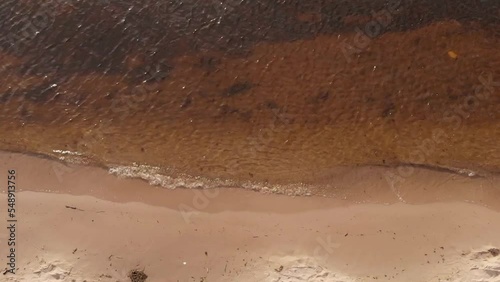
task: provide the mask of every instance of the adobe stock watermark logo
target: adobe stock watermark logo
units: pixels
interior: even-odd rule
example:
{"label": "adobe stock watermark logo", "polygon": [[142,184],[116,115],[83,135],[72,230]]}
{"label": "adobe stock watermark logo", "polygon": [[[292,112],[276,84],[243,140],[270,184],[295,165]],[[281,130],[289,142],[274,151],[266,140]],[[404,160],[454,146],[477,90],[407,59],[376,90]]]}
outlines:
{"label": "adobe stock watermark logo", "polygon": [[191,217],[196,214],[198,214],[209,207],[211,200],[217,197],[220,193],[220,188],[212,188],[208,189],[192,189],[194,196],[193,196],[191,205],[185,204],[179,204],[178,209],[186,224],[191,224]]}
{"label": "adobe stock watermark logo", "polygon": [[69,175],[75,171],[75,168],[67,164],[59,162],[54,162],[56,161],[52,162],[52,170],[57,179],[59,183],[63,183],[63,182],[68,176]]}
{"label": "adobe stock watermark logo", "polygon": [[[51,27],[55,21],[56,17],[63,11],[62,7],[71,7],[75,10],[79,0],[45,0],[43,1],[30,3],[32,9],[36,11],[35,13],[24,16],[13,24],[20,27],[18,28],[11,28],[12,31],[2,38],[0,38],[0,46],[5,44],[10,47],[15,55],[20,56],[28,52],[28,43],[37,37],[37,36]],[[94,3],[101,5],[107,5],[113,2],[113,0],[95,0]],[[10,3],[0,3],[0,9],[8,9]]]}
{"label": "adobe stock watermark logo", "polygon": [[[482,104],[487,103],[491,95],[499,95],[498,90],[500,87],[500,81],[494,81],[492,72],[484,72],[478,78],[480,83],[473,88],[473,93],[468,94],[460,104],[456,105],[451,109],[444,112],[441,120],[441,124],[448,127],[451,126],[454,131],[459,129],[464,125],[464,121],[469,118],[471,114]],[[446,133],[443,129],[435,128],[432,132],[432,136],[423,140],[417,148],[410,152],[408,157],[410,164],[425,164],[428,157],[435,153],[439,144],[444,143],[449,136]],[[398,196],[399,200],[404,202],[403,196],[398,189],[398,185],[402,184],[411,176],[415,173],[415,167],[411,165],[401,165],[396,168],[396,172],[385,172],[384,176],[392,191]],[[471,177],[476,176],[475,172],[464,169],[459,169],[456,171]]]}
{"label": "adobe stock watermark logo", "polygon": [[314,250],[313,254],[315,258],[319,258],[325,260],[334,253],[336,249],[340,248],[341,244],[333,241],[331,235],[328,235],[324,237],[317,237],[316,240],[317,245]]}
{"label": "adobe stock watermark logo", "polygon": [[77,152],[86,152],[91,151],[92,147],[96,146],[102,143],[107,134],[112,134],[112,129],[116,123],[124,121],[128,117],[139,109],[144,108],[144,104],[153,96],[159,94],[160,84],[168,75],[166,67],[161,64],[157,64],[152,66],[147,66],[142,70],[143,80],[139,85],[133,87],[130,91],[130,93],[121,93],[115,97],[114,97],[108,110],[114,118],[110,119],[100,120],[95,129],[89,131],[84,133],[81,140],[77,141]]}
{"label": "adobe stock watermark logo", "polygon": [[267,150],[277,135],[289,134],[290,130],[289,126],[292,122],[294,118],[292,114],[288,114],[286,106],[281,109],[274,105],[272,111],[273,117],[270,123],[262,128],[258,128],[256,133],[245,138],[248,146],[238,152],[237,153],[234,158],[229,160],[226,165],[228,170],[231,175],[235,176],[239,171],[246,161],[253,162],[256,158],[258,153]]}
{"label": "adobe stock watermark logo", "polygon": [[412,0],[389,0],[386,8],[380,11],[371,11],[372,20],[366,23],[364,27],[356,27],[354,37],[349,40],[345,39],[340,43],[340,48],[344,56],[348,63],[352,62],[353,56],[360,53],[368,48],[374,38],[375,38],[382,34],[387,27],[393,22],[395,16],[401,13],[403,6],[402,1],[410,2]]}
{"label": "adobe stock watermark logo", "polygon": [[60,0],[48,0],[50,1],[45,1],[38,6],[36,12],[31,16],[25,16],[15,23],[20,26],[19,30],[10,32],[6,37],[0,39],[0,44],[6,44],[12,48],[14,53],[19,56],[25,54],[28,42],[34,39],[39,34],[51,26],[55,19],[57,6],[66,1]]}

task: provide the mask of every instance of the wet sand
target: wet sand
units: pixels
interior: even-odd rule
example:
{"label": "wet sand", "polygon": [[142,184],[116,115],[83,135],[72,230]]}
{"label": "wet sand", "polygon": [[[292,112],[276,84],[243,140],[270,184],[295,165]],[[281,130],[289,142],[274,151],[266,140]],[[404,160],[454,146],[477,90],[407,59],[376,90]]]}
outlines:
{"label": "wet sand", "polygon": [[[450,178],[447,172],[438,172],[422,169],[419,184],[409,180],[400,186],[409,190],[425,189],[412,198],[408,193],[404,203],[388,188],[366,185],[364,192],[352,189],[348,197],[329,198],[321,197],[290,197],[228,188],[204,190],[190,189],[168,189],[150,185],[141,180],[119,178],[100,168],[64,165],[57,161],[3,152],[0,159],[1,177],[6,178],[6,169],[16,169],[18,177],[18,245],[18,276],[4,276],[11,281],[129,281],[128,274],[131,269],[143,270],[149,276],[147,281],[414,281],[497,281],[500,277],[500,258],[496,250],[500,245],[500,206],[497,201],[500,191],[498,179],[492,178],[488,188],[480,178]],[[6,195],[2,192],[0,202],[6,202]],[[0,216],[6,218],[6,210],[2,209]],[[5,232],[0,242],[5,243]]]}

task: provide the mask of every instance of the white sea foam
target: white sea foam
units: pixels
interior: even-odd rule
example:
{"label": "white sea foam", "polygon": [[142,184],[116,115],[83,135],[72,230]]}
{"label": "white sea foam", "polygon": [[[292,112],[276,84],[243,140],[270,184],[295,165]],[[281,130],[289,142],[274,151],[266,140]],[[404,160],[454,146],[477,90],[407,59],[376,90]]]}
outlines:
{"label": "white sea foam", "polygon": [[52,151],[58,159],[67,163],[77,164],[81,164],[85,165],[90,163],[90,159],[86,157],[83,153],[66,150],[52,150]]}
{"label": "white sea foam", "polygon": [[120,177],[137,178],[143,179],[152,185],[161,186],[170,189],[182,188],[201,189],[210,189],[228,187],[241,188],[268,193],[286,194],[292,196],[307,196],[312,194],[308,186],[300,183],[299,184],[281,185],[272,185],[255,182],[245,181],[247,182],[239,182],[231,180],[226,180],[217,178],[211,179],[199,176],[195,177],[187,175],[170,176],[163,173],[161,168],[153,166],[135,164],[131,166],[114,166],[109,168],[109,173],[116,175]]}
{"label": "white sea foam", "polygon": [[134,164],[133,166],[115,166],[108,169],[110,173],[121,177],[138,178],[148,181],[152,185],[160,186],[171,189],[180,188],[214,188],[222,186],[235,186],[231,181],[224,181],[219,179],[211,180],[200,177],[193,177],[185,175],[182,175],[175,177],[170,176],[160,173],[161,169],[158,167]]}
{"label": "white sea foam", "polygon": [[67,150],[53,150],[54,153],[56,153],[64,155],[74,155],[81,156],[84,154],[77,152],[75,152]]}

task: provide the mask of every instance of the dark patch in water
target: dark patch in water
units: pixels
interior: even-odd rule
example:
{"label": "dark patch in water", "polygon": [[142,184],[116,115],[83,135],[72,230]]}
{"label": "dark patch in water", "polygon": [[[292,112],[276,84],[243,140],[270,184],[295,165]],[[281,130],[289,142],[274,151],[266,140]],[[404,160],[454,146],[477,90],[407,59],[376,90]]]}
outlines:
{"label": "dark patch in water", "polygon": [[327,91],[323,91],[321,92],[315,96],[312,100],[315,103],[322,103],[326,102],[329,98],[330,97],[330,93]]}
{"label": "dark patch in water", "polygon": [[253,116],[253,114],[252,110],[243,110],[232,107],[226,104],[225,104],[219,107],[219,117],[236,117],[236,118],[246,122],[249,122]]}
{"label": "dark patch in water", "polygon": [[165,80],[168,76],[170,72],[173,68],[167,64],[161,63],[154,64],[148,65],[144,67],[140,67],[133,70],[131,76],[131,80],[135,83],[145,83],[150,84],[155,83],[159,83]]}
{"label": "dark patch in water", "polygon": [[0,96],[0,102],[7,103],[13,100],[27,100],[38,103],[42,103],[46,102],[52,98],[56,95],[56,91],[58,87],[57,84],[48,83],[44,83],[28,89],[13,89],[7,92]]}
{"label": "dark patch in water", "polygon": [[266,103],[266,107],[270,109],[277,109],[278,107],[277,103],[274,101],[270,101]]}
{"label": "dark patch in water", "polygon": [[254,86],[250,83],[248,82],[244,82],[242,83],[236,83],[231,86],[225,91],[224,95],[227,96],[233,96],[239,94],[241,94],[251,89]]}
{"label": "dark patch in water", "polygon": [[200,59],[199,64],[196,66],[205,70],[210,71],[214,71],[220,63],[220,58],[213,57],[209,56],[205,56],[201,58]]}
{"label": "dark patch in water", "polygon": [[246,111],[241,112],[240,110],[240,117],[243,121],[248,122],[250,121],[253,116],[253,112],[250,110],[246,110],[248,111]]}
{"label": "dark patch in water", "polygon": [[394,104],[393,103],[389,103],[391,104],[388,104],[385,108],[382,113],[382,117],[384,117],[385,118],[390,116],[394,114],[396,110],[396,108]]}
{"label": "dark patch in water", "polygon": [[[75,1],[44,4],[38,0],[19,1],[8,1],[0,7],[0,49],[24,58],[24,66],[32,74],[56,73],[63,74],[79,73],[128,74],[127,57],[139,54],[144,57],[143,68],[154,62],[173,64],[175,57],[207,50],[221,51],[228,55],[246,56],[256,43],[292,41],[313,38],[319,35],[336,35],[343,32],[353,32],[356,27],[364,29],[366,24],[374,20],[373,12],[394,11],[388,19],[388,24],[381,32],[405,31],[415,29],[442,20],[455,20],[461,23],[477,22],[483,25],[500,24],[500,18],[497,12],[500,6],[499,1],[453,0],[440,1],[428,0],[411,1],[361,0],[318,0],[304,1],[300,0],[284,1],[263,0],[255,1],[229,1],[217,2],[183,1],[181,6],[171,2],[160,2],[152,0],[132,1],[112,1],[108,4],[94,1]],[[208,57],[201,60],[200,65],[209,69],[215,68],[218,60]],[[316,20],[305,20],[300,17],[305,14],[313,15]]]}

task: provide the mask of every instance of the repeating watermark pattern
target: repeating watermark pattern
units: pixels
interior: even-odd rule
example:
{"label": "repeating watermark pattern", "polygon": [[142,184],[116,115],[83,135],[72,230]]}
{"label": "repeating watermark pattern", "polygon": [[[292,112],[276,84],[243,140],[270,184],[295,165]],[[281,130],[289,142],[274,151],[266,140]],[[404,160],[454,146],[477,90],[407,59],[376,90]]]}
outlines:
{"label": "repeating watermark pattern", "polygon": [[[42,33],[45,32],[53,25],[58,14],[62,12],[64,6],[73,6],[78,0],[46,0],[32,5],[32,11],[23,16],[17,20],[17,15],[12,19],[16,18],[8,34],[0,38],[0,48],[7,47],[15,56],[22,56],[29,52],[29,43]],[[8,104],[16,99],[19,102],[23,102],[23,90],[30,79],[28,78],[22,84],[10,89],[5,103]],[[17,110],[25,115],[32,115],[34,111],[34,106],[29,103],[22,103]],[[0,4],[0,9],[4,9],[10,5],[16,5],[11,1]],[[43,92],[48,91],[59,86],[57,83],[52,83],[48,88],[41,90]],[[100,0],[96,3],[106,4],[109,3],[109,0]]]}
{"label": "repeating watermark pattern", "polygon": [[[52,170],[57,179],[59,183],[62,183],[68,174],[73,172],[74,168],[64,163],[57,162],[53,162],[52,165]],[[67,151],[63,151],[59,154],[65,155],[67,153],[73,153],[68,151]],[[64,157],[60,157],[61,158],[64,162]]]}
{"label": "repeating watermark pattern", "polygon": [[217,197],[220,193],[220,188],[214,188],[212,189],[192,189],[193,194],[194,194],[191,205],[182,203],[183,204],[179,204],[178,209],[180,211],[181,215],[186,223],[188,224],[192,223],[191,216],[196,215],[205,210],[209,207],[211,200]]}
{"label": "repeating watermark pattern", "polygon": [[[14,23],[15,28],[12,28],[8,34],[0,39],[0,46],[5,45],[9,46],[15,55],[20,56],[28,52],[29,42],[51,27],[54,23],[57,16],[64,11],[64,7],[70,7],[75,8],[80,1],[76,0],[45,0],[38,3],[33,2],[32,7],[36,11],[28,13],[19,20]],[[96,0],[93,4],[107,5],[118,1],[108,0]],[[15,1],[7,1],[7,2],[0,4],[0,9],[12,4]]]}
{"label": "repeating watermark pattern", "polygon": [[[276,134],[283,133],[281,130],[288,130],[286,126],[292,123],[292,115],[286,113],[286,106],[281,110],[274,106],[272,110],[273,118],[269,125],[269,126],[259,129],[256,135],[247,136],[246,143],[250,146],[236,154],[236,158],[232,159],[227,162],[227,167],[230,174],[236,175],[241,165],[242,167],[242,161],[256,159],[258,151],[263,151],[270,146],[271,143],[274,139]],[[211,202],[211,200],[218,196],[220,192],[220,188],[212,188],[210,189],[196,189],[192,190],[194,194],[192,201],[192,205],[181,204],[178,208],[186,223],[190,223],[190,217],[207,209]]]}
{"label": "repeating watermark pattern", "polygon": [[341,244],[333,241],[331,235],[327,235],[326,237],[320,237],[322,236],[317,237],[315,241],[316,241],[317,245],[313,252],[313,254],[315,258],[319,258],[325,260],[334,253],[336,249],[340,248]]}
{"label": "repeating watermark pattern", "polygon": [[49,1],[44,1],[37,6],[32,6],[37,9],[32,15],[26,16],[20,19],[16,24],[21,27],[15,31],[10,32],[7,36],[0,38],[0,45],[4,45],[6,43],[13,51],[18,56],[25,54],[27,52],[28,42],[32,40],[41,33],[49,28],[54,22],[57,15],[58,8],[62,5],[68,4],[69,0],[47,0]]}
{"label": "repeating watermark pattern", "polygon": [[[147,101],[153,96],[158,94],[161,82],[168,74],[163,67],[158,64],[153,66],[147,66],[142,70],[144,79],[141,83],[133,88],[129,94],[116,95],[113,99],[109,109],[112,113],[113,119],[104,119],[100,120],[96,123],[94,128],[83,132],[82,138],[77,141],[76,147],[76,151],[62,150],[54,150],[53,152],[63,161],[79,160],[84,163],[86,158],[90,157],[94,150],[100,146],[108,135],[112,134],[112,131],[115,124],[121,122],[140,108],[144,108],[142,104]],[[64,175],[74,170],[70,166],[63,164],[53,163],[53,170],[60,183],[63,179]]]}
{"label": "repeating watermark pattern", "polygon": [[149,100],[160,92],[160,83],[167,77],[168,73],[160,63],[153,66],[146,66],[143,70],[144,79],[140,84],[136,86],[127,94],[124,93],[113,98],[109,110],[115,118],[101,120],[96,124],[96,128],[86,133],[81,140],[78,141],[77,146],[77,151],[84,151],[88,152],[93,147],[102,143],[102,141],[110,131],[114,124],[124,121],[128,117],[139,109],[144,108],[142,104]]}
{"label": "repeating watermark pattern", "polygon": [[349,40],[345,38],[340,45],[340,48],[347,62],[352,62],[353,56],[358,54],[367,49],[371,43],[373,39],[381,35],[393,21],[395,16],[401,13],[403,7],[402,2],[411,0],[389,0],[386,8],[380,11],[371,11],[372,18],[373,19],[366,23],[364,27],[356,27],[354,37]]}
{"label": "repeating watermark pattern", "polygon": [[[28,43],[41,33],[52,25],[55,20],[57,8],[61,3],[65,3],[65,0],[49,0],[44,2],[37,6],[33,6],[37,9],[34,13],[25,16],[15,22],[15,26],[11,28],[9,33],[7,35],[0,38],[0,48],[3,46],[8,46],[16,56],[21,56],[27,52]],[[6,101],[6,105],[13,101],[17,95],[17,100],[22,102],[23,96],[14,94],[21,92],[21,90],[23,85],[17,85],[14,89],[10,89],[10,94]],[[22,113],[29,114],[33,114],[33,107],[28,103],[23,103],[18,110]],[[2,9],[14,3],[12,2],[5,2],[0,7]]]}
{"label": "repeating watermark pattern", "polygon": [[[500,81],[494,81],[492,72],[484,72],[477,77],[480,83],[474,87],[473,92],[465,96],[462,103],[454,106],[453,108],[444,112],[441,122],[445,126],[451,126],[454,131],[458,130],[464,123],[464,120],[469,118],[471,113],[477,109],[481,103],[487,102],[490,96],[495,94],[495,88],[500,88]],[[432,136],[425,139],[421,142],[419,146],[409,153],[408,157],[410,164],[425,164],[427,158],[436,152],[438,145],[444,143],[450,137],[442,128],[437,128],[432,131]],[[385,171],[384,176],[392,191],[398,196],[399,200],[405,202],[398,188],[398,186],[415,173],[415,167],[412,165],[401,165],[396,168],[396,172]],[[465,174],[471,177],[476,176],[475,172],[458,168],[457,172]]]}
{"label": "repeating watermark pattern", "polygon": [[239,168],[241,167],[244,160],[254,160],[257,156],[258,152],[261,152],[268,148],[275,138],[276,134],[281,134],[285,131],[290,130],[287,126],[291,124],[293,120],[293,115],[286,112],[288,111],[286,105],[283,109],[273,108],[272,111],[273,117],[269,125],[263,128],[258,128],[256,133],[247,137],[245,144],[250,145],[246,148],[242,149],[236,154],[235,153],[236,158],[229,160],[227,166],[230,173],[234,175],[237,174]]}
{"label": "repeating watermark pattern", "polygon": [[[80,156],[82,152],[92,152],[92,148],[103,143],[104,139],[116,122],[122,121],[139,108],[144,108],[140,105],[159,92],[159,84],[168,74],[162,65],[157,64],[145,67],[144,72],[146,78],[128,94],[119,95],[113,99],[109,110],[117,117],[113,120],[100,120],[94,129],[85,133],[82,139],[77,142],[76,152],[56,150],[55,153],[69,157]],[[40,4],[32,15],[22,18],[18,24],[19,28],[0,39],[0,44],[8,43],[17,55],[25,54],[29,42],[53,25],[60,6],[70,4],[77,0],[48,0]],[[373,39],[382,34],[394,20],[395,16],[401,13],[404,6],[402,2],[412,0],[390,0],[385,9],[378,11],[372,11],[372,20],[366,23],[364,27],[356,27],[354,37],[349,40],[345,39],[340,46],[342,52],[348,62],[352,61],[353,56],[367,49]],[[257,130],[257,133],[247,138],[248,147],[241,151],[237,158],[229,161],[229,170],[235,172],[241,165],[241,161],[245,159],[256,159],[258,152],[264,151],[273,141],[278,133],[283,134],[282,130],[288,130],[287,126],[291,123],[292,115],[286,113],[286,107],[282,110],[272,109],[274,117],[268,126]],[[182,25],[189,24],[190,19],[189,6],[207,10],[204,14],[215,15],[210,22],[218,24],[246,0],[211,0],[201,3],[196,0],[175,0],[168,3],[167,9],[170,14],[173,24]],[[491,73],[479,77],[481,88],[470,97],[466,98],[465,103],[451,111],[446,112],[443,118],[444,122],[453,124],[457,129],[478,104],[494,92],[493,88],[499,86],[500,82],[493,82]],[[219,195],[219,190],[216,188],[203,190],[193,189],[194,196],[191,205],[180,204],[179,208],[185,221],[189,223],[191,215],[206,209],[210,205],[210,200]],[[446,141],[447,135],[442,129],[435,129],[431,137],[424,140],[420,146],[410,153],[410,159],[417,163],[423,163],[430,154],[436,149],[437,145]],[[402,199],[395,186],[414,173],[414,168],[410,166],[402,166],[397,168],[397,174],[388,172],[385,176],[391,188]],[[59,181],[63,180],[64,175],[73,170],[70,166],[62,165],[53,165],[54,172]],[[319,244],[331,246],[329,238]],[[101,0],[100,3],[108,4],[114,1]],[[325,251],[331,248],[324,247]]]}

